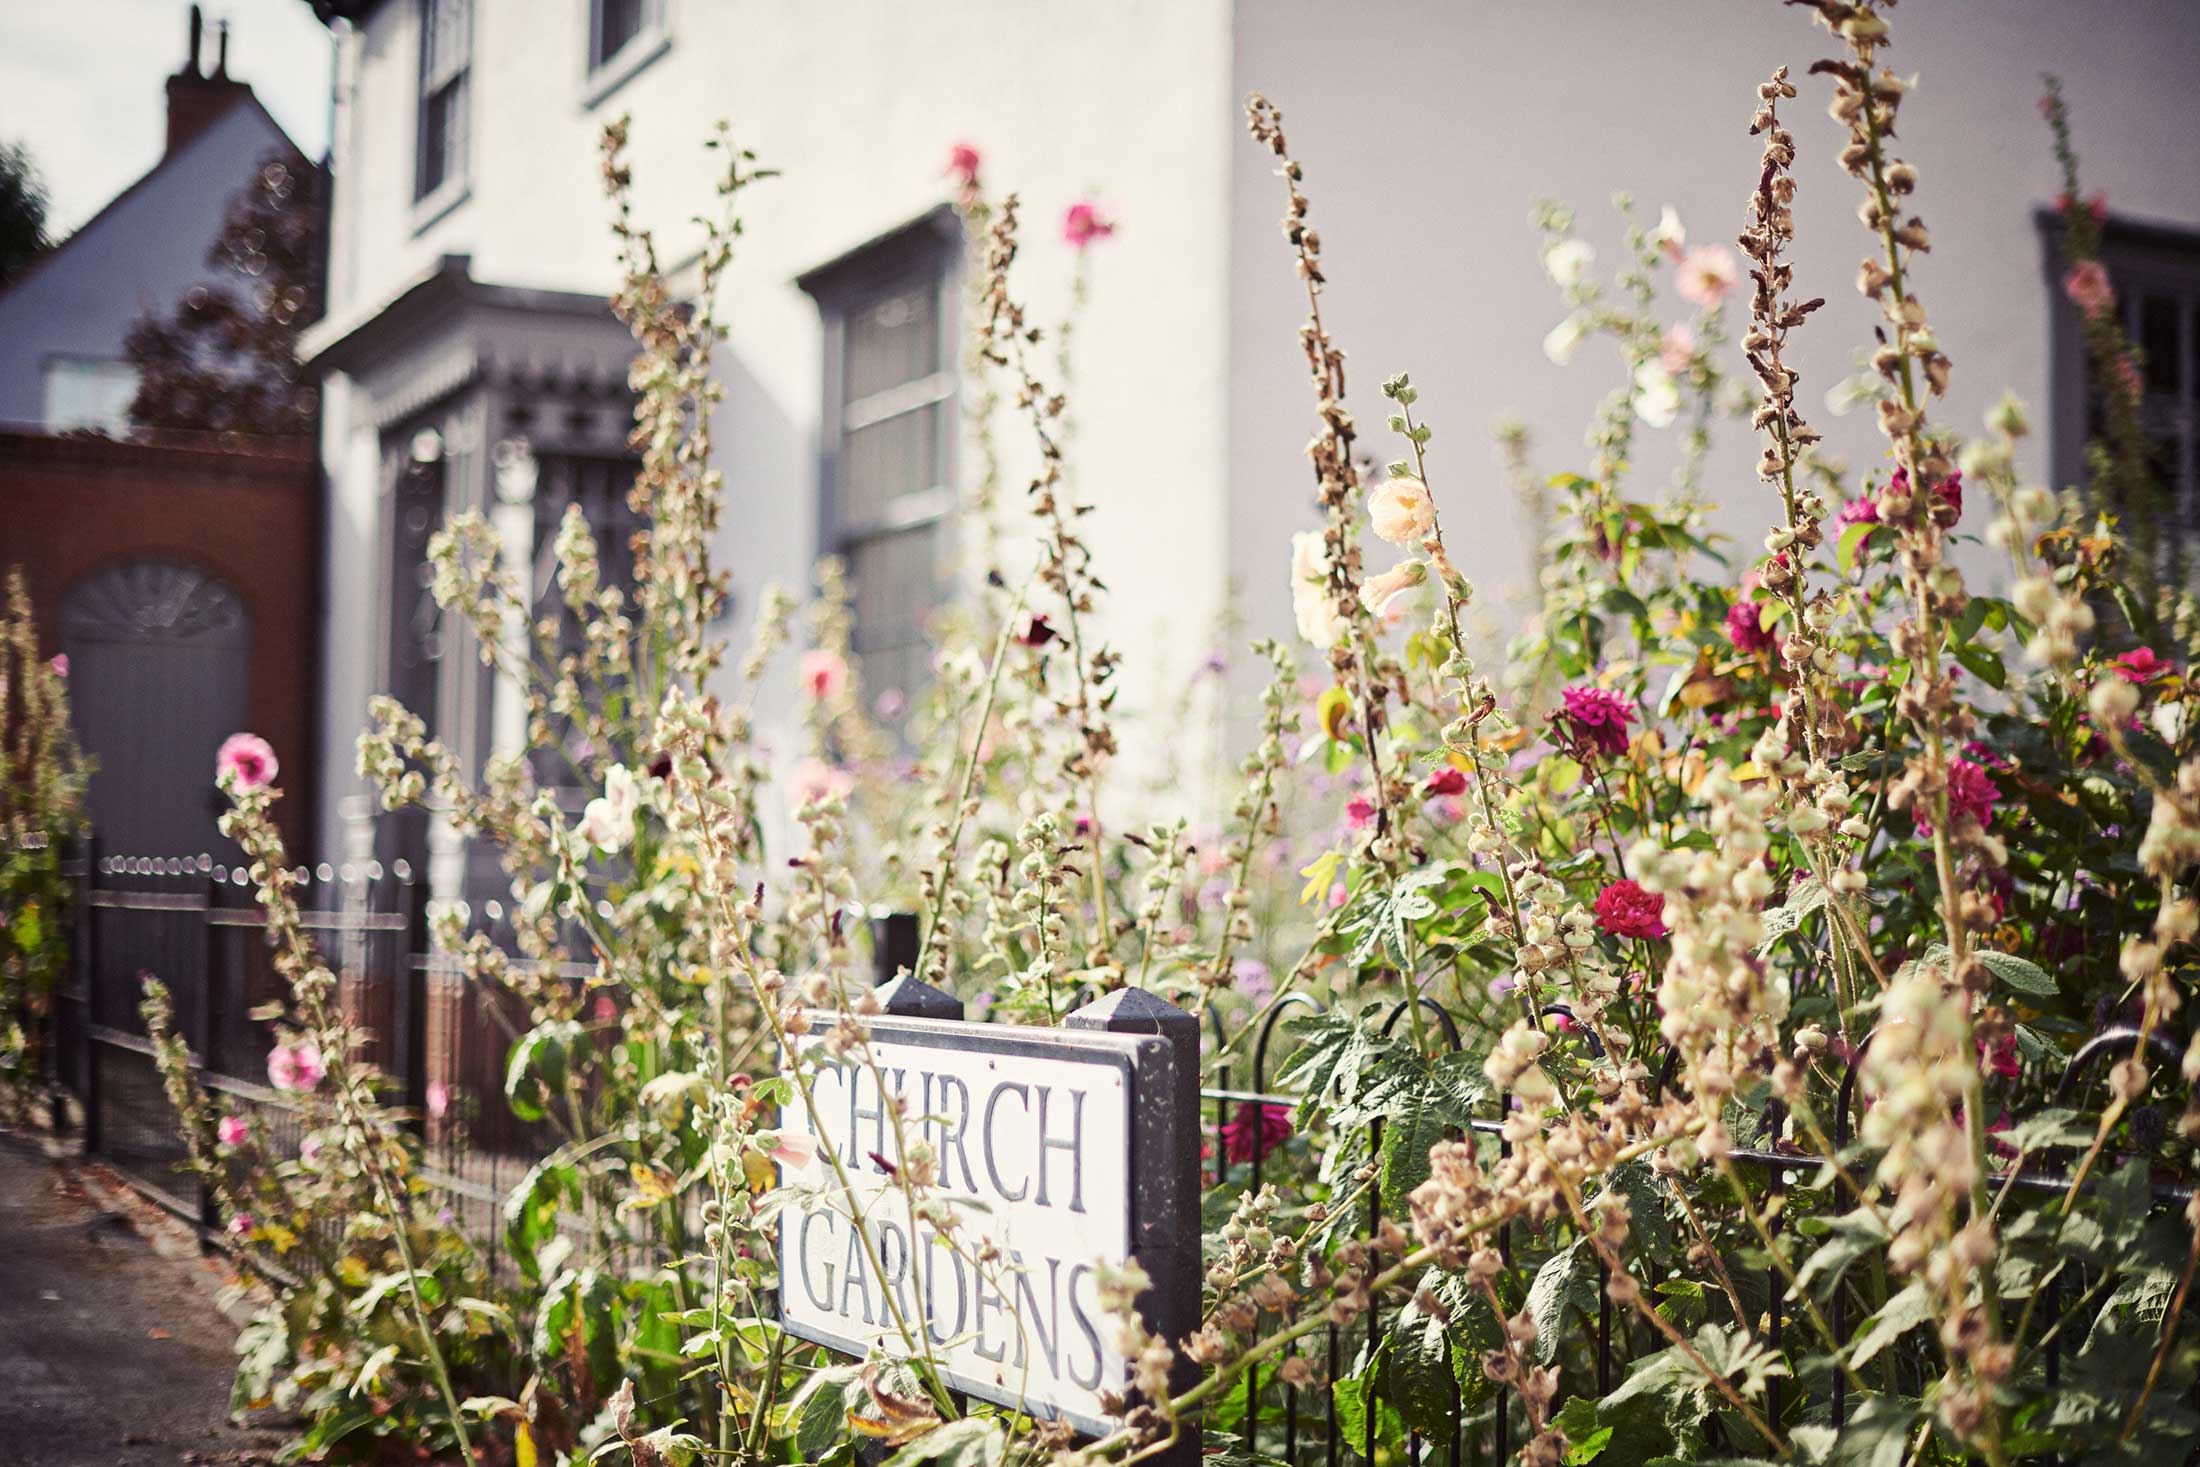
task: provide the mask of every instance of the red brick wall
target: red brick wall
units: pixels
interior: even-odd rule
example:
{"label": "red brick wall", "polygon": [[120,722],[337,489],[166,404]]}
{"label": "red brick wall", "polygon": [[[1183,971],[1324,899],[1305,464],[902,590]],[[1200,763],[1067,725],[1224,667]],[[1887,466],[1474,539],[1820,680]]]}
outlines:
{"label": "red brick wall", "polygon": [[246,453],[223,447],[156,446],[95,438],[0,432],[0,571],[19,564],[25,573],[46,648],[58,650],[58,611],[63,592],[82,575],[115,563],[152,555],[191,563],[223,579],[246,601],[252,618],[250,726],[273,744],[280,762],[286,798],[278,808],[286,837],[300,859],[306,859],[310,809],[317,548],[317,477],[309,446]]}

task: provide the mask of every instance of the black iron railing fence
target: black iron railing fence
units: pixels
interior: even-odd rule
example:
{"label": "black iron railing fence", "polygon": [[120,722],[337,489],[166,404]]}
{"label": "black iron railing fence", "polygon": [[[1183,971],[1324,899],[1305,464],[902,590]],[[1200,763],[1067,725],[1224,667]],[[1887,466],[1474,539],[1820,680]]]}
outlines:
{"label": "black iron railing fence", "polygon": [[[262,1112],[275,1145],[296,1148],[298,1127],[282,1095],[262,1082],[272,1031],[252,1011],[281,993],[264,939],[264,920],[244,872],[205,857],[110,856],[92,842],[69,868],[78,883],[74,982],[55,1005],[50,1051],[58,1084],[82,1104],[85,1146],[152,1198],[214,1232],[210,1199],[180,1180],[183,1150],[138,1009],[146,973],[167,983],[194,1065],[207,1088]],[[506,1055],[527,1021],[506,994],[485,992],[425,950],[425,883],[405,864],[303,870],[304,924],[339,971],[343,1002],[426,1140],[426,1179],[445,1194],[453,1216],[503,1272],[501,1211],[507,1193],[552,1142],[511,1116],[501,1088]],[[1289,1351],[1271,1366],[1249,1372],[1239,1413],[1227,1427],[1255,1452],[1294,1464],[1383,1458],[1384,1378],[1372,1372],[1353,1412],[1340,1411],[1333,1383],[1352,1375],[1395,1324],[1378,1301],[1363,1316],[1306,1337],[1314,1379],[1293,1384]],[[1288,1019],[1327,1012],[1316,997],[1292,992],[1257,1018],[1247,1046],[1209,1010],[1210,1080],[1199,1103],[1212,1111],[1212,1179],[1258,1187],[1275,1164],[1275,1138],[1259,1107],[1297,1107],[1302,1097],[1270,1088],[1276,1040]],[[1406,1433],[1407,1464],[1508,1462],[1524,1421],[1504,1386],[1454,1394],[1444,1441]],[[1616,1316],[1598,1263],[1590,1345],[1598,1394],[1611,1392],[1640,1352],[1663,1347],[1636,1320]],[[2144,1041],[2171,1074],[2180,1055],[2172,1040],[2121,1026],[2096,1035],[2070,1058],[2052,1093],[2061,1104]],[[1765,1403],[1768,1420],[1809,1419],[1842,1429],[1855,1407],[1838,1372],[1821,1382],[1769,1381]],[[1729,1154],[1775,1195],[1802,1185],[1821,1165],[1814,1156],[1779,1149],[1780,1115],[1765,1114],[1756,1141]],[[1496,1244],[1509,1269],[1546,1265],[1576,1239],[1560,1222],[1525,1235],[1508,1223]],[[1784,1279],[1770,1266],[1741,1287],[1775,1349],[1791,1323]],[[1913,1396],[1940,1368],[1914,1340],[1882,1352],[1883,1380]],[[883,978],[912,957],[914,922],[887,918],[874,927]],[[2061,1190],[2065,1160],[2050,1155],[2001,1180],[2019,1191]],[[1846,1146],[1858,1099],[1853,1055],[1839,1092],[1833,1139]],[[1844,1349],[1860,1322],[1845,1287],[1833,1293],[1828,1318]],[[1503,1150],[1504,1096],[1464,1127]],[[1433,1032],[1453,1051],[1462,1038],[1452,1016],[1424,996]],[[1368,1187],[1362,1225],[1369,1236],[1386,1222],[1381,1187]],[[2155,1202],[2182,1204],[2193,1196],[2190,1180],[2157,1179]],[[1409,1014],[1402,999],[1369,1017],[1389,1036]],[[1233,1163],[1231,1126],[1251,1127],[1250,1153]],[[2046,1350],[2047,1380],[2056,1381],[2065,1347],[2058,1336]],[[1839,1180],[1830,1189],[1836,1215],[1858,1204]],[[1368,1156],[1382,1157],[1383,1120],[1368,1125]],[[1290,1316],[1267,1315],[1262,1330],[1291,1324]],[[1654,1084],[1674,1084],[1670,1057]]]}

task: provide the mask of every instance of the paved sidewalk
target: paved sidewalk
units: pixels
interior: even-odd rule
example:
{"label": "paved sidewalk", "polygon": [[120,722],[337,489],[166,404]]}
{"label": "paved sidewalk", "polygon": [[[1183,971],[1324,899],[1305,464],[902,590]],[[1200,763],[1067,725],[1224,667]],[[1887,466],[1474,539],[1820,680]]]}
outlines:
{"label": "paved sidewalk", "polygon": [[217,1310],[203,1277],[210,1265],[183,1249],[153,1250],[126,1213],[107,1211],[43,1153],[34,1137],[0,1132],[0,1467],[172,1467],[176,1464],[261,1462],[269,1437],[230,1426],[227,1417],[235,1329]]}

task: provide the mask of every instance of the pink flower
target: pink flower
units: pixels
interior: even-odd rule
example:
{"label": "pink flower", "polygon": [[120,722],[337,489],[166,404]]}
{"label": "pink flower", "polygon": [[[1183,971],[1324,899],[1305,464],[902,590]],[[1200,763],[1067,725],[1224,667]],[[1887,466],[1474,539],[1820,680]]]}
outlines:
{"label": "pink flower", "polygon": [[[2108,212],[2108,208],[2104,193],[2095,192],[2086,199],[2086,210],[2094,223],[2099,224],[2105,222]],[[2072,211],[2072,196],[2066,191],[2057,194],[2054,205],[2057,212],[2066,216]]]}
{"label": "pink flower", "polygon": [[2085,315],[2095,315],[2111,309],[2115,302],[2115,293],[2106,268],[2097,260],[2082,260],[2075,263],[2065,272],[2062,283],[2066,296]]}
{"label": "pink flower", "polygon": [[805,1132],[781,1131],[768,1156],[786,1171],[805,1171],[814,1165],[818,1157],[818,1147],[815,1137]]}
{"label": "pink flower", "polygon": [[1616,938],[1653,939],[1668,936],[1668,929],[1663,917],[1663,898],[1645,890],[1634,879],[1622,879],[1605,886],[1595,900],[1594,909],[1600,929]]}
{"label": "pink flower", "polygon": [[217,755],[217,782],[227,778],[241,791],[261,789],[272,783],[279,770],[277,758],[268,742],[257,735],[241,732],[232,735],[221,745]]}
{"label": "pink flower", "polygon": [[943,171],[945,175],[957,178],[965,188],[974,187],[982,162],[982,155],[974,145],[966,141],[954,143],[950,150],[947,164]]}
{"label": "pink flower", "polygon": [[1080,200],[1069,207],[1065,214],[1063,224],[1063,236],[1068,243],[1079,250],[1084,250],[1097,240],[1108,238],[1115,232],[1116,223],[1090,200]]}
{"label": "pink flower", "polygon": [[248,1123],[241,1117],[236,1115],[227,1115],[220,1120],[217,1127],[217,1138],[223,1146],[234,1147],[244,1144],[249,1135]]}
{"label": "pink flower", "polygon": [[64,652],[50,659],[49,666],[54,674],[65,679],[69,676],[70,666],[69,658]]}
{"label": "pink flower", "polygon": [[1361,600],[1364,607],[1375,616],[1384,616],[1395,601],[1407,591],[1424,583],[1426,579],[1426,566],[1420,559],[1408,559],[1386,571],[1367,579],[1361,587]]}
{"label": "pink flower", "polygon": [[1447,764],[1433,772],[1423,785],[1423,794],[1432,797],[1456,796],[1465,793],[1467,782],[1464,772]]}
{"label": "pink flower", "polygon": [[1390,477],[1369,494],[1367,504],[1374,533],[1389,544],[1403,546],[1425,539],[1434,527],[1436,515],[1433,500],[1424,482],[1416,477]]}
{"label": "pink flower", "polygon": [[2142,646],[2113,660],[2111,664],[2124,679],[2135,684],[2143,685],[2166,674],[2170,669],[2170,665],[2149,647]]}
{"label": "pink flower", "polygon": [[1634,720],[1634,713],[1625,701],[1610,691],[1587,685],[1574,685],[1563,690],[1564,709],[1554,716],[1554,722],[1561,724],[1564,737],[1577,754],[1594,754],[1608,758],[1624,756],[1628,746],[1628,729]]}
{"label": "pink flower", "polygon": [[[1947,793],[1951,819],[1959,821],[1967,815],[1982,828],[1990,824],[2000,793],[1986,766],[1967,757],[1959,756],[1948,763]],[[1921,800],[1913,807],[1914,822],[1919,835],[1929,837],[1934,829],[1925,802]]]}
{"label": "pink flower", "polygon": [[845,661],[838,653],[824,649],[812,649],[800,659],[800,674],[803,687],[812,701],[827,702],[839,697],[846,688],[849,680],[849,670]]}
{"label": "pink flower", "polygon": [[236,1238],[243,1238],[253,1230],[256,1224],[253,1215],[249,1213],[236,1213],[230,1220],[226,1228],[229,1235]]}
{"label": "pink flower", "polygon": [[1837,524],[1845,527],[1850,525],[1862,523],[1873,524],[1882,523],[1876,497],[1868,495],[1842,504],[1835,516]]}
{"label": "pink flower", "polygon": [[427,1112],[431,1117],[441,1119],[448,1114],[450,1106],[450,1088],[446,1082],[438,1080],[428,1082],[425,1091],[425,1104]]}
{"label": "pink flower", "polygon": [[326,1071],[322,1055],[316,1046],[309,1042],[291,1046],[278,1046],[269,1053],[268,1068],[270,1083],[278,1090],[302,1093],[316,1089],[325,1077]]}
{"label": "pink flower", "polygon": [[1676,268],[1675,288],[1683,298],[1706,310],[1719,306],[1725,295],[1740,282],[1740,270],[1733,251],[1722,245],[1706,244],[1690,249]]}
{"label": "pink flower", "polygon": [[1690,326],[1681,322],[1670,327],[1662,334],[1659,361],[1669,374],[1680,375],[1688,369],[1698,349],[1697,337]]}
{"label": "pink flower", "polygon": [[1241,1103],[1233,1117],[1222,1128],[1225,1160],[1232,1163],[1246,1163],[1262,1157],[1293,1133],[1291,1109],[1278,1104],[1247,1101]]}
{"label": "pink flower", "polygon": [[1762,617],[1763,605],[1745,596],[1736,600],[1730,607],[1726,617],[1726,634],[1736,651],[1746,656],[1754,656],[1772,647],[1777,640],[1773,632],[1764,627]]}
{"label": "pink flower", "polygon": [[318,1135],[309,1135],[302,1140],[299,1150],[299,1163],[310,1168],[316,1166],[322,1153],[324,1144]]}
{"label": "pink flower", "polygon": [[853,776],[846,770],[812,757],[796,765],[789,775],[790,789],[798,809],[834,798],[843,798],[853,790]]}
{"label": "pink flower", "polygon": [[1374,819],[1376,808],[1370,796],[1364,792],[1354,796],[1346,805],[1346,814],[1348,822],[1353,828],[1363,828]]}
{"label": "pink flower", "polygon": [[2017,1040],[2013,1034],[2000,1036],[1990,1047],[1983,1039],[1974,1041],[1981,1056],[1981,1072],[2013,1079],[2021,1073],[2021,1057]]}

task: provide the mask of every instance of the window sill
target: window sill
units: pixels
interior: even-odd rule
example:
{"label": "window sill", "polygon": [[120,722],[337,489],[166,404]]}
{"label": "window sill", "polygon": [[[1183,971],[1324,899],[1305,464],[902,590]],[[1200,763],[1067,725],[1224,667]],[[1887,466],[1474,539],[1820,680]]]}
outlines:
{"label": "window sill", "polygon": [[635,76],[647,68],[671,49],[672,39],[669,31],[661,26],[654,30],[641,32],[633,37],[612,56],[589,71],[584,81],[580,105],[584,111],[594,109],[613,95]]}
{"label": "window sill", "polygon": [[416,237],[422,235],[466,203],[470,197],[470,184],[468,178],[459,177],[446,182],[414,202],[411,212],[411,234]]}

